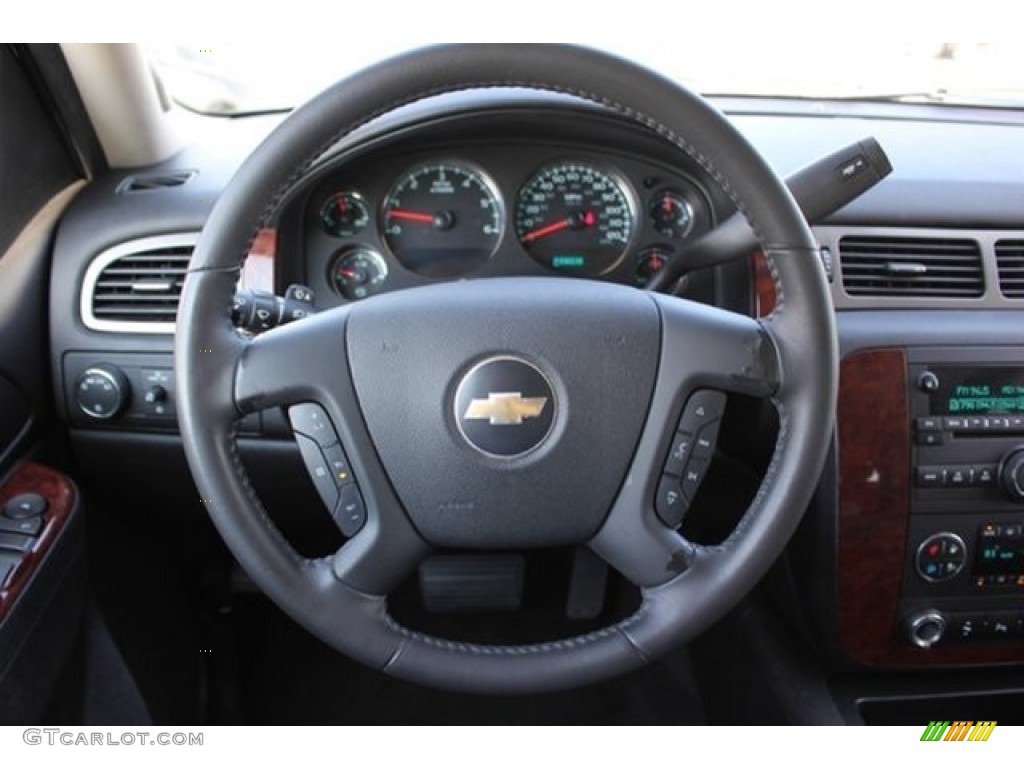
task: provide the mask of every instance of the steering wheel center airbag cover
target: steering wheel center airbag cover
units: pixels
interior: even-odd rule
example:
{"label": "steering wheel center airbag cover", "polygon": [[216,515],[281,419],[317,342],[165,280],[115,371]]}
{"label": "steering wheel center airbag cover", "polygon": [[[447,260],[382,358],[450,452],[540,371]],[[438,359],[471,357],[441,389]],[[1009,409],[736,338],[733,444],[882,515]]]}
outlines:
{"label": "steering wheel center airbag cover", "polygon": [[353,309],[347,328],[347,344],[354,385],[372,440],[401,501],[421,534],[437,546],[547,546],[585,541],[597,530],[618,493],[641,433],[655,381],[660,350],[660,319],[654,302],[643,293],[619,286],[551,278],[485,280],[435,286],[384,296]]}
{"label": "steering wheel center airbag cover", "polygon": [[496,458],[517,458],[537,449],[550,434],[554,425],[557,406],[554,390],[547,377],[533,364],[521,358],[510,356],[498,356],[482,361],[463,376],[455,392],[453,417],[463,438],[482,454]]}

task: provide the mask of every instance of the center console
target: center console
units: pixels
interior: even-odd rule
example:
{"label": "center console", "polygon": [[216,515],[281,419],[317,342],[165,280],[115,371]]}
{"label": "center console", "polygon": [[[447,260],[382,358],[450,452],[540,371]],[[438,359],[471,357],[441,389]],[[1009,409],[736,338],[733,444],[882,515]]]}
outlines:
{"label": "center console", "polygon": [[848,656],[862,665],[891,666],[987,664],[1024,661],[1024,349],[1007,347],[921,347],[856,351],[842,360],[838,417],[839,518],[837,535],[840,639]]}
{"label": "center console", "polygon": [[1019,350],[942,349],[910,349],[908,355],[909,401],[913,435],[909,533],[900,608],[908,641],[925,650],[940,644],[967,643],[1024,642],[1024,357]]}

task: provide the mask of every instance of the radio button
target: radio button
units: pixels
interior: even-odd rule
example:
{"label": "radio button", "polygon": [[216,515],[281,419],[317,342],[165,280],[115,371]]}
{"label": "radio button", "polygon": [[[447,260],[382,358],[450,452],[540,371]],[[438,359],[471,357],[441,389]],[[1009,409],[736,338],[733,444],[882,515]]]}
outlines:
{"label": "radio button", "polygon": [[987,419],[982,417],[969,417],[967,420],[967,429],[972,432],[977,431],[984,431],[987,427]]}
{"label": "radio button", "polygon": [[713,457],[715,449],[720,425],[720,421],[715,421],[702,428],[697,434],[694,442],[693,455],[693,459],[702,459],[709,460]]}
{"label": "radio button", "polygon": [[943,467],[927,466],[917,467],[917,486],[923,488],[943,487],[946,483],[946,471]]}
{"label": "radio button", "polygon": [[1024,416],[1014,416],[1010,417],[1009,416],[1010,428],[1013,431],[1024,431]]}
{"label": "radio button", "polygon": [[678,432],[696,434],[703,427],[721,418],[725,409],[726,397],[724,393],[713,390],[697,390],[689,399],[686,404],[677,429]]}
{"label": "radio button", "polygon": [[691,500],[696,496],[696,493],[704,479],[708,468],[708,462],[692,458],[685,468],[681,480],[681,485],[684,495]]}
{"label": "radio button", "polygon": [[973,468],[965,466],[953,466],[947,468],[947,484],[951,487],[965,487],[972,484],[974,473]]}
{"label": "radio button", "polygon": [[967,429],[967,420],[962,417],[945,417],[943,422],[944,424],[944,428],[949,431],[962,431]]}
{"label": "radio button", "polygon": [[937,417],[921,417],[917,419],[916,424],[918,432],[927,432],[942,431],[942,420]]}
{"label": "radio button", "polygon": [[974,467],[974,485],[985,487],[996,485],[997,467],[990,465]]}
{"label": "radio button", "polygon": [[938,446],[943,445],[945,441],[943,432],[924,432],[918,431],[916,438],[917,445],[922,446]]}
{"label": "radio button", "polygon": [[670,446],[670,450],[663,469],[664,474],[672,475],[677,477],[681,475],[684,467],[686,463],[689,459],[693,449],[693,437],[687,433],[676,433]]}
{"label": "radio button", "polygon": [[665,525],[671,528],[677,528],[681,523],[689,506],[688,501],[683,493],[678,479],[667,475],[662,477],[658,485],[655,505],[656,513]]}

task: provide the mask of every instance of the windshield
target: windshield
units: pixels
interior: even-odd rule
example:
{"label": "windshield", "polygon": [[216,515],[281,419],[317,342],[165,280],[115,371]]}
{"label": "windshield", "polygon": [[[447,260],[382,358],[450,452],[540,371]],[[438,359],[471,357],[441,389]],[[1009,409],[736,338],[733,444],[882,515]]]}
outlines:
{"label": "windshield", "polygon": [[[643,64],[705,95],[777,96],[816,99],[848,99],[1007,107],[1024,107],[1024,46],[980,43],[938,43],[847,45],[831,42],[827,47],[781,46],[758,48],[750,44],[702,47],[616,42],[589,43]],[[388,43],[374,40],[327,47],[305,46],[300,47],[227,44],[167,44],[147,46],[147,53],[168,93],[181,105],[198,112],[226,115],[290,109],[347,74],[418,44],[410,40]]]}

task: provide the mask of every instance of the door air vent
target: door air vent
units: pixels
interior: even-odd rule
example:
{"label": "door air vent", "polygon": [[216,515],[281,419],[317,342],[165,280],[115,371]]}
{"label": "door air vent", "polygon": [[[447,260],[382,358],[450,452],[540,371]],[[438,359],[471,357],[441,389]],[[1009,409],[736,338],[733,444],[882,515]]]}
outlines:
{"label": "door air vent", "polygon": [[1006,298],[1024,298],[1024,240],[1001,240],[996,242],[995,249],[1001,291]]}
{"label": "door air vent", "polygon": [[173,333],[175,317],[186,272],[198,235],[193,232],[142,239],[121,244],[97,255],[88,268],[83,283],[81,306],[83,322],[91,330],[130,333]]}
{"label": "door air vent", "polygon": [[845,292],[852,296],[909,297],[940,297],[967,298],[983,296],[984,288],[980,247],[977,241],[970,239],[890,237],[880,236],[843,236],[839,242],[839,256]]}
{"label": "door air vent", "polygon": [[198,173],[193,170],[180,170],[174,171],[146,173],[129,176],[122,180],[116,189],[116,194],[125,194],[166,189],[181,186],[192,180]]}

